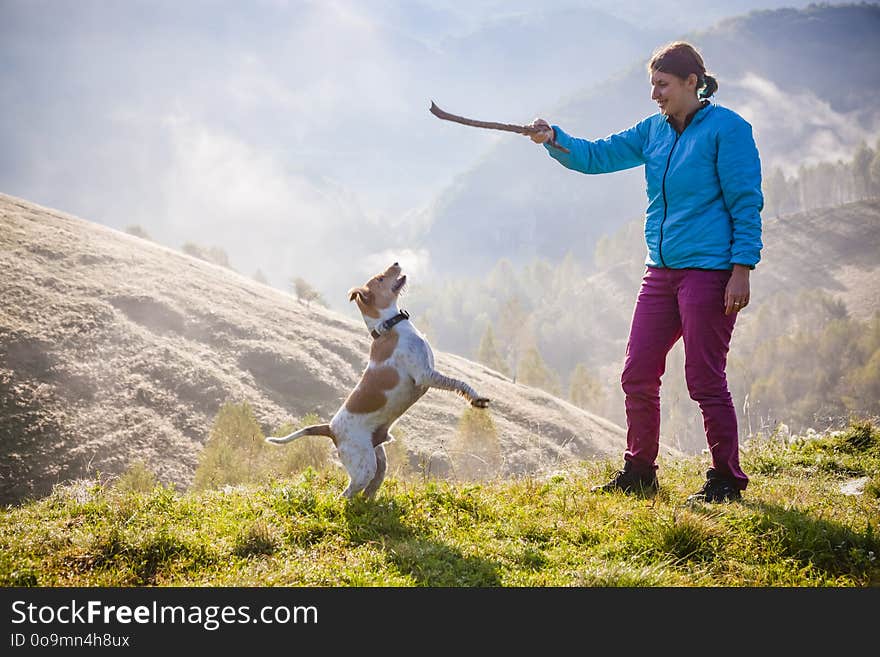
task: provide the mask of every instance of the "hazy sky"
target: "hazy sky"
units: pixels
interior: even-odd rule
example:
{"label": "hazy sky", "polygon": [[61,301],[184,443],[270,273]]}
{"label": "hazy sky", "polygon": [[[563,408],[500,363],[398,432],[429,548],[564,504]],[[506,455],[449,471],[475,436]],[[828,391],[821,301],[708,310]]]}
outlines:
{"label": "hazy sky", "polygon": [[[404,252],[414,264],[425,254],[406,253],[407,235],[418,229],[408,220],[485,154],[496,140],[525,138],[439,122],[427,112],[432,99],[453,112],[504,122],[526,122],[565,96],[632,66],[660,43],[756,8],[806,6],[809,2],[676,2],[622,0],[525,2],[520,0],[230,1],[0,0],[0,191],[118,228],[138,223],[159,242],[179,248],[186,240],[226,249],[234,267],[250,277],[259,267],[277,287],[296,275],[311,280],[336,307],[339,294],[388,259]],[[566,42],[617,38],[626,57],[586,63],[566,60]]]}

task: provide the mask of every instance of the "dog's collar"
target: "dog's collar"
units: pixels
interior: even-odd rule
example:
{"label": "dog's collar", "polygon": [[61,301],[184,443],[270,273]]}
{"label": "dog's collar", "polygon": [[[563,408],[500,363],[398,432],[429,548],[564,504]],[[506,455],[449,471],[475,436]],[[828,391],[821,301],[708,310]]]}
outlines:
{"label": "dog's collar", "polygon": [[409,313],[402,309],[398,314],[378,324],[377,327],[371,330],[371,335],[375,340],[388,331],[399,322],[409,319]]}

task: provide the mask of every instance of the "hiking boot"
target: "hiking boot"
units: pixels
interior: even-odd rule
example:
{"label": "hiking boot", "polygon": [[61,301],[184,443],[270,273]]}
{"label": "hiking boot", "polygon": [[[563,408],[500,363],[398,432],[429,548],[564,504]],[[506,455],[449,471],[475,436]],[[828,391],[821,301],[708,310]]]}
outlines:
{"label": "hiking boot", "polygon": [[604,492],[608,493],[618,491],[628,494],[653,495],[658,491],[659,487],[656,472],[652,471],[647,474],[633,472],[629,462],[627,462],[622,470],[617,471],[608,483],[592,487],[590,492]]}
{"label": "hiking boot", "polygon": [[706,474],[707,479],[700,490],[686,499],[688,503],[702,502],[711,503],[715,503],[735,501],[741,500],[741,493],[732,479],[726,478],[720,475],[711,467]]}

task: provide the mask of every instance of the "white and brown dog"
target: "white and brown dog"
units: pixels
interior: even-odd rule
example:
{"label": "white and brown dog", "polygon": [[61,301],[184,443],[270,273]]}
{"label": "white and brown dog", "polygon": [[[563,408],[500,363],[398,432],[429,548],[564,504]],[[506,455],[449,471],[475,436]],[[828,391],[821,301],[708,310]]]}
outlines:
{"label": "white and brown dog", "polygon": [[384,480],[387,464],[384,443],[393,439],[389,431],[393,423],[432,387],[457,392],[470,401],[473,406],[483,408],[488,406],[489,400],[479,395],[466,383],[443,375],[435,370],[433,352],[425,337],[413,326],[408,314],[398,309],[397,298],[407,280],[397,262],[383,272],[374,276],[364,285],[349,290],[350,301],[356,301],[367,327],[374,339],[370,352],[370,360],[359,382],[328,424],[313,425],[283,437],[268,437],[267,442],[282,444],[306,435],[325,435],[334,441],[340,460],[348,471],[350,482],[343,495],[349,499],[362,490],[366,497],[373,497]]}

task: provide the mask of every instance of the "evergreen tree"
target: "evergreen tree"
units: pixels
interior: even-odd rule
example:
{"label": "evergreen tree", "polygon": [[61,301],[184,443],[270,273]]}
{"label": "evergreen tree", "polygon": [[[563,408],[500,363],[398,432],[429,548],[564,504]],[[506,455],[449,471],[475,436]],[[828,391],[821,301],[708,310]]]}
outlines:
{"label": "evergreen tree", "polygon": [[509,371],[497,349],[491,323],[489,323],[482,337],[477,354],[477,360],[487,366],[509,377]]}
{"label": "evergreen tree", "polygon": [[787,185],[784,173],[780,167],[774,167],[768,176],[764,179],[763,184],[765,200],[765,207],[775,216],[782,214],[787,194]]}
{"label": "evergreen tree", "polygon": [[880,142],[878,142],[878,148],[870,165],[869,170],[871,185],[871,196],[876,197],[880,196]]}
{"label": "evergreen tree", "polygon": [[871,194],[871,165],[874,158],[875,154],[863,140],[859,145],[853,158],[852,165],[852,173],[856,187],[855,191],[857,200],[869,198]]}
{"label": "evergreen tree", "polygon": [[582,267],[571,251],[568,251],[559,265],[555,268],[553,283],[553,288],[558,295],[568,295],[575,285],[584,278],[585,275]]}
{"label": "evergreen tree", "polygon": [[220,247],[215,246],[207,249],[206,256],[209,261],[220,266],[230,269],[232,269],[228,255],[225,250]]}
{"label": "evergreen tree", "polygon": [[603,388],[600,382],[591,375],[585,363],[579,363],[575,368],[570,378],[569,393],[569,400],[575,405],[583,409],[598,412],[604,401],[605,396]]}
{"label": "evergreen tree", "polygon": [[593,258],[595,267],[600,270],[609,268],[613,264],[611,254],[611,240],[608,235],[603,233],[596,243],[594,249]]}
{"label": "evergreen tree", "polygon": [[528,315],[519,297],[511,297],[501,306],[498,322],[499,340],[502,354],[509,366],[509,370],[514,380],[518,377],[519,362],[522,356],[522,347],[530,330],[527,323]]}
{"label": "evergreen tree", "polygon": [[542,357],[537,346],[533,345],[525,350],[518,369],[519,381],[524,384],[539,388],[554,395],[560,396],[560,388],[557,375],[547,366]]}
{"label": "evergreen tree", "polygon": [[495,265],[487,278],[487,283],[489,290],[499,294],[502,293],[506,296],[513,296],[518,286],[514,267],[508,258],[501,258]]}

